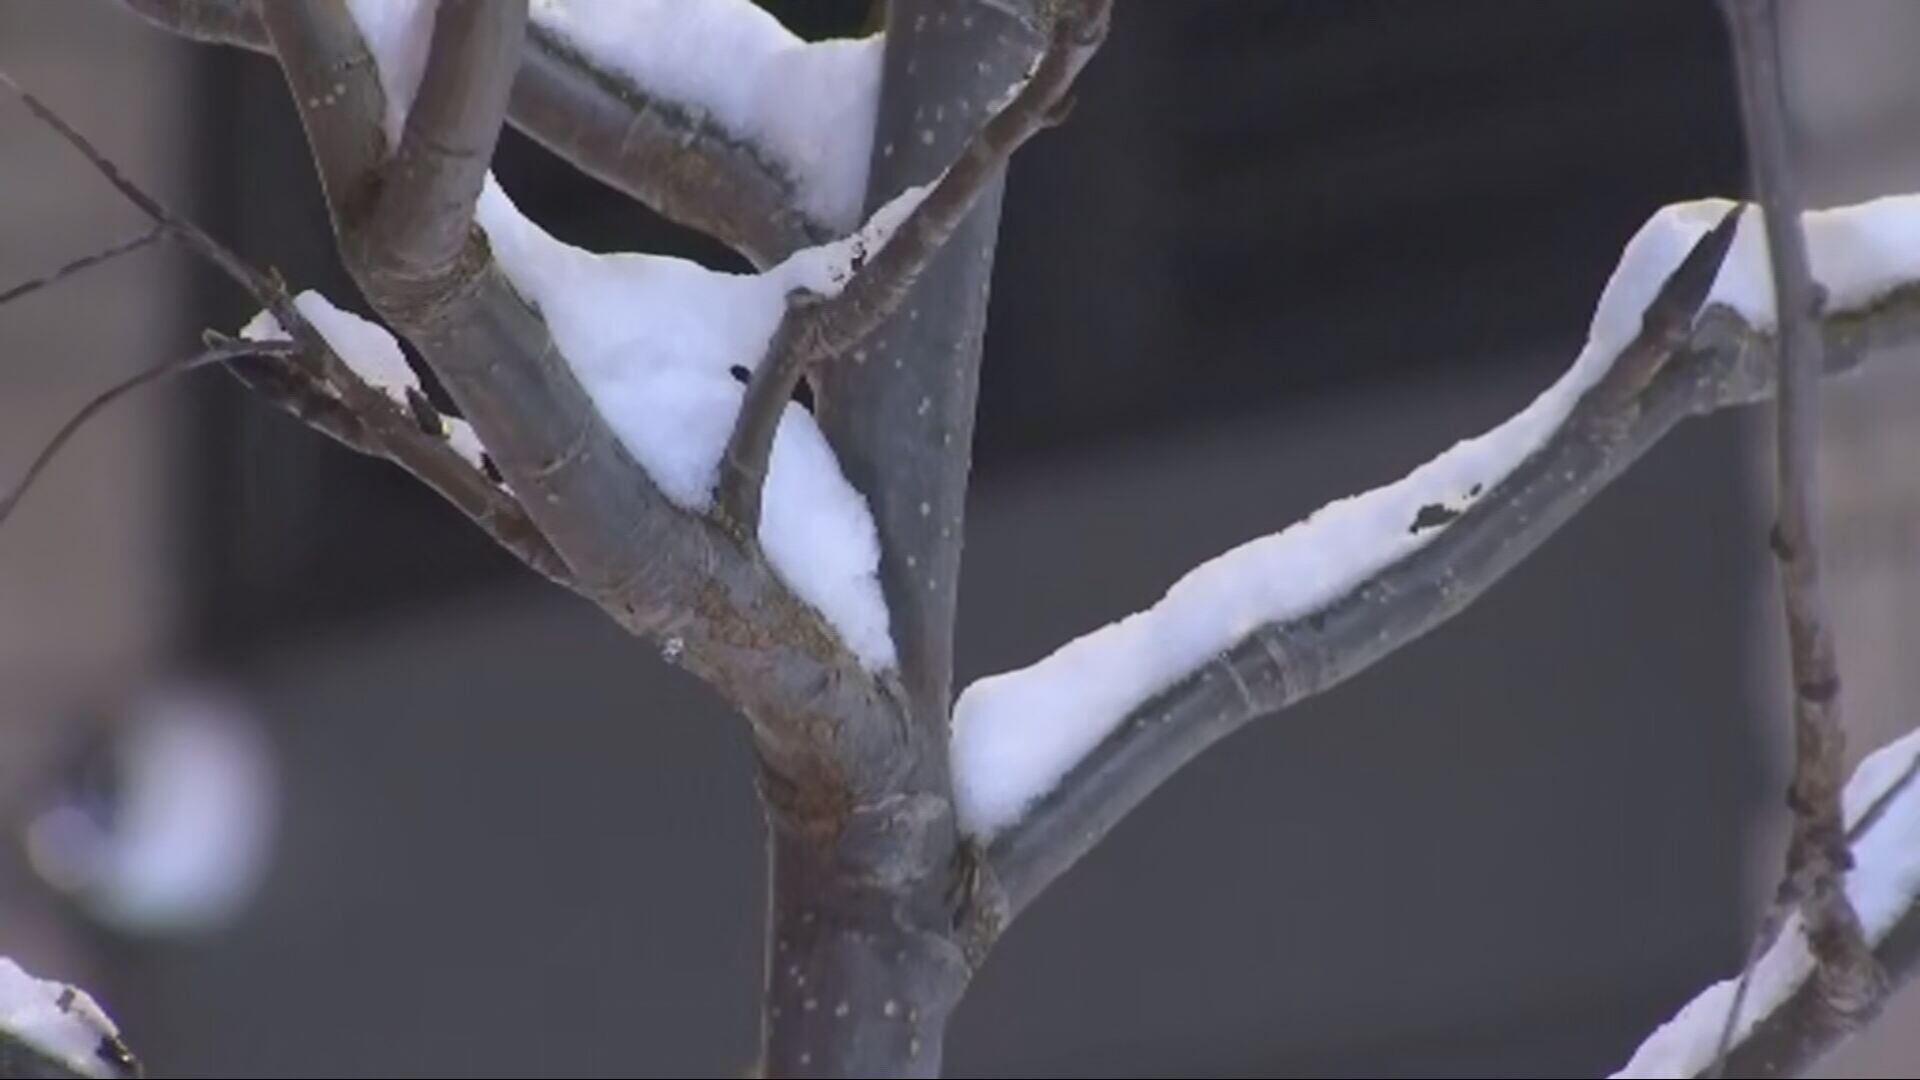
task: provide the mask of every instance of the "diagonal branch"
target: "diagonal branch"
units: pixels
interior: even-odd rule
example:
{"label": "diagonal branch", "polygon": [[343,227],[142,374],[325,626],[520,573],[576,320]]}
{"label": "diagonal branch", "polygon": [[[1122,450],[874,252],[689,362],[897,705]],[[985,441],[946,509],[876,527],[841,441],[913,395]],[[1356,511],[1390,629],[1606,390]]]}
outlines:
{"label": "diagonal branch", "polygon": [[1862,936],[1859,917],[1848,898],[1843,880],[1850,861],[1841,812],[1845,744],[1833,634],[1820,581],[1819,532],[1815,514],[1822,347],[1818,323],[1825,299],[1813,279],[1801,223],[1802,203],[1789,151],[1776,0],[1726,0],[1738,75],[1742,114],[1758,197],[1764,209],[1776,311],[1779,315],[1776,421],[1777,509],[1770,540],[1779,572],[1790,651],[1795,759],[1788,801],[1795,814],[1780,899],[1798,905],[1819,969],[1818,985],[1837,1025],[1857,1023],[1875,1009],[1884,992],[1883,979]]}
{"label": "diagonal branch", "polygon": [[[1534,451],[1461,511],[1441,505],[1423,508],[1410,527],[1434,531],[1409,550],[1323,600],[1239,635],[1118,717],[1089,752],[1077,759],[1031,808],[989,831],[991,880],[979,900],[978,918],[993,928],[1021,909],[1185,763],[1233,730],[1344,681],[1456,615],[1521,561],[1685,417],[1766,398],[1774,391],[1770,312],[1761,296],[1751,242],[1740,266],[1723,272],[1706,313],[1695,322],[1690,304],[1706,294],[1731,222],[1725,221],[1682,262],[1646,314],[1643,329]],[[1834,252],[1832,264],[1848,278],[1849,299],[1824,321],[1828,373],[1849,369],[1873,349],[1920,338],[1920,288],[1912,258],[1891,268],[1860,248]],[[968,689],[956,720],[956,784],[981,782],[979,762],[963,771],[959,748],[968,733],[968,697],[994,692],[989,679]],[[1902,218],[1915,209],[1911,198],[1855,207],[1844,213]],[[1614,284],[1638,275],[1632,246]],[[1858,217],[1836,222],[1833,235],[1866,225]],[[1058,699],[1021,694],[1014,703],[1035,706]],[[1673,217],[1657,216],[1642,235],[1670,227]],[[1072,646],[1055,657],[1071,675]],[[1050,722],[1044,714],[1024,717],[1031,725]],[[1081,691],[1101,689],[1081,678]],[[1878,235],[1868,224],[1859,235]]]}
{"label": "diagonal branch", "polygon": [[163,237],[166,231],[161,227],[154,227],[139,235],[68,262],[49,274],[19,284],[0,291],[0,306],[59,282],[70,276],[142,249]]}
{"label": "diagonal branch", "polygon": [[45,469],[77,432],[104,409],[128,394],[159,381],[213,364],[253,357],[287,356],[296,349],[290,342],[212,341],[198,353],[142,370],[113,384],[89,400],[57,429],[12,487],[0,495],[0,524],[4,524]]}
{"label": "diagonal branch", "polygon": [[1011,154],[1036,133],[1061,119],[1073,81],[1104,40],[1112,0],[1079,0],[1055,13],[1046,48],[1033,72],[1010,100],[981,126],[952,164],[836,295],[800,293],[790,298],[788,309],[748,387],[737,422],[722,461],[717,505],[743,537],[757,532],[762,491],[779,419],[809,366],[840,357],[867,338],[891,316],[982,195],[995,182]]}

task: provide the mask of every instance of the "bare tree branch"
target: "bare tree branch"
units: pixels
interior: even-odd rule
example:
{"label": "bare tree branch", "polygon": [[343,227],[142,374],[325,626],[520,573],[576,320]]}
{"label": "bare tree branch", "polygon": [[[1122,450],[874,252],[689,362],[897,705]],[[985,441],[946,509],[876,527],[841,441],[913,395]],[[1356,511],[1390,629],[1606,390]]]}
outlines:
{"label": "bare tree branch", "polygon": [[0,306],[64,280],[70,276],[142,249],[164,236],[164,228],[155,227],[137,236],[68,262],[50,274],[24,282],[0,292]]}
{"label": "bare tree branch", "polygon": [[[827,240],[836,232],[832,224],[811,219],[798,205],[795,179],[754,145],[721,129],[698,106],[668,100],[592,63],[558,34],[529,24],[511,91],[508,116],[513,125],[577,168],[681,224],[711,235],[765,268],[797,249]],[[195,40],[236,46],[271,54],[273,46],[257,13],[247,0],[121,0],[126,6],[156,26]]]}
{"label": "bare tree branch", "polygon": [[516,499],[461,457],[444,439],[423,431],[394,402],[359,378],[331,350],[324,339],[293,306],[279,282],[258,270],[185,218],[180,217],[118,171],[116,166],[52,109],[0,71],[0,85],[19,97],[32,113],[83,155],[120,193],[170,235],[223,272],[272,314],[302,348],[298,358],[260,356],[247,366],[229,368],[245,384],[290,413],[355,450],[394,462],[426,483],[539,574],[572,587],[571,573]]}
{"label": "bare tree branch", "polygon": [[256,356],[286,356],[297,349],[291,342],[210,341],[206,348],[193,355],[145,369],[114,384],[88,401],[59,427],[12,488],[0,494],[0,525],[4,524],[43,471],[75,433],[99,412],[127,394],[158,381],[212,364]]}
{"label": "bare tree branch", "polygon": [[[1187,761],[1238,727],[1341,683],[1456,615],[1554,533],[1594,496],[1685,417],[1761,400],[1773,393],[1772,338],[1727,309],[1712,306],[1695,322],[1686,303],[1705,295],[1722,252],[1704,239],[1667,284],[1641,335],[1541,448],[1429,542],[1308,616],[1258,627],[1221,655],[1133,711],[1043,799],[991,842],[988,880],[972,917],[993,929],[1019,911]],[[1920,338],[1920,285],[1909,285],[1861,309],[1828,313],[1824,322],[1828,374],[1852,368],[1873,349]]]}
{"label": "bare tree branch", "polygon": [[265,52],[269,47],[264,27],[261,23],[252,0],[121,0],[123,5],[157,27],[198,42],[241,46]]}
{"label": "bare tree branch", "polygon": [[1820,583],[1819,531],[1814,512],[1823,344],[1818,323],[1825,298],[1812,278],[1801,220],[1803,208],[1789,150],[1775,0],[1725,0],[1740,86],[1741,110],[1758,197],[1764,209],[1779,331],[1776,412],[1777,509],[1770,540],[1779,571],[1790,650],[1795,758],[1789,801],[1795,816],[1780,897],[1799,906],[1812,950],[1820,965],[1817,983],[1838,1024],[1854,1023],[1875,1009],[1885,985],[1843,884],[1850,861],[1840,801],[1845,775],[1839,680],[1832,629]]}
{"label": "bare tree branch", "polygon": [[722,459],[717,504],[745,539],[757,533],[762,492],[778,422],[806,370],[813,364],[840,358],[873,334],[899,307],[917,280],[952,237],[982,194],[996,183],[1013,151],[1061,116],[1072,83],[1104,39],[1110,14],[1110,0],[1082,0],[1055,10],[1045,51],[1032,75],[1006,105],[991,115],[892,235],[865,262],[839,293],[829,298],[803,293],[790,298],[788,309],[748,387],[739,417]]}

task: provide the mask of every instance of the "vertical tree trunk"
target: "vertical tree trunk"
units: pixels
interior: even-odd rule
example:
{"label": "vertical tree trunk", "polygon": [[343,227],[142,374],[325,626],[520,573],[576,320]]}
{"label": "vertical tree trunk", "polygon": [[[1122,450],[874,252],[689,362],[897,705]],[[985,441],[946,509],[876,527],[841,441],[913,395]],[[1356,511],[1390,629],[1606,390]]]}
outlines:
{"label": "vertical tree trunk", "polygon": [[[814,377],[819,420],[850,479],[870,502],[882,543],[882,574],[906,699],[901,772],[872,793],[851,795],[845,808],[823,810],[817,796],[788,798],[778,777],[766,783],[772,849],[764,1060],[767,1076],[937,1077],[946,1022],[971,976],[971,960],[956,941],[954,923],[967,871],[954,818],[947,754],[954,615],[975,402],[1000,199],[997,180],[886,325],[853,355],[833,358]],[[886,58],[866,204],[875,208],[905,187],[935,179],[1038,54],[1042,41],[1022,20],[980,0],[892,0],[888,5]]]}

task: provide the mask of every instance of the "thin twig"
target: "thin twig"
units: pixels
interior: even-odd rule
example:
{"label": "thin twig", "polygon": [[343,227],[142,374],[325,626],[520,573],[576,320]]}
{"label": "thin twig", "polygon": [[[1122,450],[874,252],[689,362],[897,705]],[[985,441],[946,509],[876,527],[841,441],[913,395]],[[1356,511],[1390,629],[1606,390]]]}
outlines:
{"label": "thin twig", "polygon": [[289,356],[298,349],[293,342],[267,342],[221,339],[212,342],[200,352],[145,369],[114,384],[88,401],[57,430],[12,488],[0,497],[0,526],[5,523],[38,478],[71,438],[98,413],[124,396],[147,385],[209,365],[257,355]]}
{"label": "thin twig", "polygon": [[268,306],[285,327],[304,323],[278,284],[186,219],[178,215],[125,176],[113,162],[51,108],[0,69],[0,86],[17,96],[31,113],[81,154],[123,197],[157,224],[167,227],[178,239]]}
{"label": "thin twig", "polygon": [[164,226],[157,226],[137,236],[117,243],[106,248],[70,261],[48,275],[26,281],[0,292],[0,306],[63,280],[70,276],[142,249],[165,236]]}
{"label": "thin twig", "polygon": [[52,109],[0,70],[0,86],[17,95],[35,116],[75,148],[113,187],[168,234],[223,272],[272,314],[299,347],[298,354],[234,370],[244,383],[278,406],[353,449],[394,462],[434,489],[536,572],[570,588],[575,584],[567,565],[515,497],[458,454],[445,440],[421,431],[405,410],[353,373],[293,304],[279,279],[257,269],[185,217],[179,216],[119,171],[114,163]]}
{"label": "thin twig", "polygon": [[716,503],[726,523],[744,540],[756,535],[765,476],[779,420],[808,365],[841,355],[872,332],[892,313],[1014,151],[1036,133],[1064,118],[1073,81],[1105,40],[1112,0],[1074,0],[1054,15],[1045,51],[1031,76],[1010,101],[984,123],[952,165],[877,252],[873,253],[838,294],[828,299],[804,293],[789,298],[789,307],[749,385],[721,463]]}
{"label": "thin twig", "polygon": [[1777,496],[1776,520],[1770,536],[1782,586],[1793,690],[1794,766],[1788,801],[1794,816],[1782,893],[1799,905],[1810,949],[1818,964],[1817,983],[1840,1024],[1868,1016],[1884,993],[1884,982],[1843,885],[1850,861],[1840,797],[1845,778],[1840,686],[1831,624],[1821,586],[1815,469],[1819,440],[1819,383],[1824,364],[1819,328],[1825,293],[1813,280],[1801,223],[1802,203],[1791,158],[1780,53],[1778,0],[1727,0],[1726,6],[1739,80],[1741,111],[1757,195],[1764,209],[1778,323],[1776,434]]}

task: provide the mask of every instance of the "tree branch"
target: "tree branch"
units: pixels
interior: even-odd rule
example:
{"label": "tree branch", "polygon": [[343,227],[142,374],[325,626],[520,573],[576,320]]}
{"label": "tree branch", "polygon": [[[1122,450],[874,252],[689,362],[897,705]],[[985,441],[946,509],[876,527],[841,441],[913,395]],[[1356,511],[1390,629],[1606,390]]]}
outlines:
{"label": "tree branch", "polygon": [[0,292],[0,306],[63,280],[70,276],[142,249],[164,236],[164,227],[154,227],[137,236],[68,262],[50,274],[24,282]]}
{"label": "tree branch", "polygon": [[221,340],[209,342],[206,348],[190,356],[145,369],[114,384],[89,400],[57,429],[11,489],[0,494],[0,524],[4,524],[44,470],[75,433],[98,413],[127,394],[158,381],[212,364],[259,356],[287,356],[296,349],[291,342],[281,343]]}
{"label": "tree branch", "polygon": [[698,108],[649,94],[628,80],[593,65],[563,38],[535,24],[529,27],[526,47],[510,98],[509,117],[514,126],[584,173],[629,196],[671,220],[714,237],[764,269],[801,248],[827,241],[837,231],[832,224],[815,220],[799,208],[795,180],[752,145],[720,129]]}
{"label": "tree branch", "polygon": [[[635,86],[632,80],[595,65],[560,34],[531,23],[512,86],[507,116],[514,126],[580,170],[639,201],[671,220],[713,236],[764,268],[800,248],[827,241],[836,232],[835,223],[816,220],[800,208],[795,179],[762,148],[717,126],[699,102],[677,102]],[[257,13],[247,0],[121,0],[124,5],[158,27],[197,41],[230,45],[270,54],[274,48]]]}
{"label": "tree branch", "polygon": [[917,280],[949,241],[984,192],[995,187],[1010,156],[1033,135],[1061,118],[1072,82],[1105,38],[1112,0],[1079,0],[1054,12],[1045,51],[1031,76],[1005,106],[992,114],[904,220],[864,262],[837,295],[823,296],[802,292],[790,298],[787,310],[747,388],[741,411],[723,457],[716,504],[743,537],[752,537],[758,529],[761,496],[779,420],[804,374],[816,363],[838,358],[869,337],[898,310]]}
{"label": "tree branch", "polygon": [[261,51],[269,49],[266,33],[252,0],[121,0],[122,5],[157,27],[198,42],[239,46]]}
{"label": "tree branch", "polygon": [[[1257,627],[1217,656],[1133,710],[1038,803],[991,840],[988,880],[974,917],[995,928],[1026,905],[1188,760],[1252,719],[1275,712],[1344,681],[1456,615],[1521,561],[1685,417],[1763,399],[1773,393],[1772,338],[1726,307],[1712,306],[1696,321],[1688,319],[1686,300],[1704,295],[1720,255],[1704,240],[1675,274],[1648,315],[1644,331],[1537,451],[1428,541],[1307,614]],[[1829,313],[1824,323],[1828,374],[1851,368],[1873,349],[1920,338],[1920,284],[1910,284],[1854,309]]]}
{"label": "tree branch", "polygon": [[228,365],[241,382],[286,411],[354,450],[394,462],[431,487],[537,573],[572,588],[569,570],[518,501],[458,454],[438,433],[423,432],[411,416],[352,372],[290,301],[279,281],[257,270],[190,221],[178,215],[119,172],[112,162],[54,111],[0,71],[0,85],[18,96],[31,112],[79,152],[115,189],[166,233],[217,268],[268,310],[301,348],[298,357],[261,355],[244,367]]}
{"label": "tree branch", "polygon": [[[1781,933],[1749,966],[1753,987],[1749,1008],[1737,1009],[1734,1003],[1743,998],[1749,973],[1714,984],[1693,997],[1641,1044],[1615,1078],[1718,1075],[1721,1071],[1740,1077],[1779,1077],[1799,1074],[1859,1029],[1870,1016],[1840,1016],[1828,1001],[1802,912],[1791,911]],[[1855,861],[1844,885],[1859,906],[1866,936],[1873,942],[1873,955],[1897,984],[1912,980],[1920,965],[1920,793],[1920,733],[1910,733],[1866,758],[1846,786],[1844,843]],[[1722,1028],[1733,1029],[1730,1051],[1723,1043]]]}
{"label": "tree branch", "polygon": [[1757,192],[1764,211],[1776,309],[1779,318],[1776,417],[1777,509],[1770,540],[1779,572],[1790,650],[1795,758],[1789,801],[1795,816],[1780,899],[1798,904],[1819,968],[1818,985],[1838,1024],[1858,1021],[1876,1008],[1885,983],[1863,938],[1859,918],[1847,896],[1843,879],[1850,860],[1839,799],[1845,775],[1839,680],[1832,630],[1820,581],[1819,531],[1815,515],[1822,345],[1818,322],[1825,299],[1812,277],[1801,220],[1803,206],[1791,161],[1778,36],[1778,12],[1775,0],[1725,0],[1740,87],[1741,110]]}
{"label": "tree branch", "polygon": [[468,239],[475,206],[491,164],[525,30],[526,2],[466,2],[441,3],[434,24],[428,64],[418,92],[406,114],[404,133],[384,171],[385,178],[368,223],[359,233],[364,249],[356,253],[369,276],[380,277],[392,292],[418,281],[437,283],[453,273]]}

